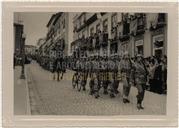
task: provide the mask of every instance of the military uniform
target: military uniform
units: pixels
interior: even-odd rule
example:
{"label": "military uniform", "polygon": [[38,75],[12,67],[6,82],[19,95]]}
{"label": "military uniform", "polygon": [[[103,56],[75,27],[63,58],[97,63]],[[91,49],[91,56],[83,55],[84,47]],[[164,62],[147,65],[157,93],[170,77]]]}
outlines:
{"label": "military uniform", "polygon": [[108,79],[109,81],[108,67],[108,61],[106,58],[103,63],[103,74],[102,72],[103,76],[103,86],[104,90],[103,94],[108,94],[107,87],[108,89],[108,81],[109,83]]}
{"label": "military uniform", "polygon": [[114,67],[113,75],[114,83],[114,92],[115,94],[119,93],[118,89],[119,85],[119,80],[120,82],[121,76],[120,69],[118,68],[119,62],[117,59],[114,63],[115,64]]}
{"label": "military uniform", "polygon": [[81,82],[83,89],[84,92],[86,90],[85,85],[86,87],[86,63],[84,59],[81,61],[81,70],[82,80]]}
{"label": "military uniform", "polygon": [[129,103],[130,101],[128,99],[129,94],[131,86],[130,82],[131,70],[130,60],[126,58],[125,58],[123,59],[122,59],[120,64],[121,66],[121,70],[123,85],[123,102],[125,103]]}
{"label": "military uniform", "polygon": [[143,109],[143,107],[141,105],[144,97],[145,89],[145,85],[147,80],[146,77],[147,75],[146,70],[144,66],[144,64],[137,62],[135,64],[135,70],[136,68],[135,72],[135,76],[136,86],[138,91],[137,100],[137,108],[139,109]]}
{"label": "military uniform", "polygon": [[110,96],[111,98],[115,97],[116,86],[115,73],[116,72],[115,69],[115,64],[114,60],[109,60],[108,63],[109,78],[108,83],[109,84]]}

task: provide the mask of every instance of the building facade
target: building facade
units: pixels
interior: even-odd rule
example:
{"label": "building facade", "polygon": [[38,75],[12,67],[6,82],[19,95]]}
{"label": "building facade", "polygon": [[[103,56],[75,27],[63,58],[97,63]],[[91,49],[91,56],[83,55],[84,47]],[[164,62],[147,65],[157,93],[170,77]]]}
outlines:
{"label": "building facade", "polygon": [[163,13],[117,13],[109,12],[107,13],[81,13],[75,16],[73,20],[74,31],[74,40],[71,44],[71,52],[78,55],[83,56],[91,56],[95,55],[106,56],[110,56],[117,55],[122,56],[126,53],[130,53],[129,54],[132,58],[138,54],[145,56],[143,57],[156,56],[160,57],[167,54],[167,15]]}
{"label": "building facade", "polygon": [[22,38],[23,30],[24,26],[22,24],[14,23],[14,53],[19,56],[21,53],[21,46]]}
{"label": "building facade", "polygon": [[14,52],[17,56],[21,56],[20,55],[22,51],[21,52],[22,48],[22,38],[24,30],[23,19],[22,21],[23,18],[21,14],[22,13],[14,13],[14,18],[13,16],[14,20],[13,28],[14,32]]}
{"label": "building facade", "polygon": [[37,43],[37,55],[40,56],[45,56],[45,44],[46,38],[40,38]]}
{"label": "building facade", "polygon": [[72,42],[73,38],[73,25],[72,23],[73,13],[59,12],[60,13],[53,14],[50,19],[47,25],[48,30],[45,42],[41,48],[43,47],[44,49],[44,54],[47,56],[52,57],[56,57],[60,55],[67,56],[68,56],[69,52],[69,42]]}

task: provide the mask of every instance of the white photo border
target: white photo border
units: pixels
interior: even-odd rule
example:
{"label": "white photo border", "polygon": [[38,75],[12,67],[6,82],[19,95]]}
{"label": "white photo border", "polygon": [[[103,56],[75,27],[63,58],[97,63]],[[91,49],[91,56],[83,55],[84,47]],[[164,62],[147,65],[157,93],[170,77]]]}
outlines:
{"label": "white photo border", "polygon": [[[178,16],[177,3],[149,3],[139,2],[134,3],[128,2],[129,3],[109,2],[86,3],[84,2],[48,2],[3,2],[2,5],[2,55],[2,70],[3,74],[2,83],[3,87],[2,91],[3,95],[3,127],[13,127],[17,126],[28,127],[39,127],[72,126],[103,126],[107,127],[112,126],[177,126],[178,100],[177,88],[178,82],[178,56],[177,51],[178,45],[177,40],[178,32],[176,28],[178,28]],[[112,116],[44,116],[30,116],[26,115],[22,116],[18,116],[14,115],[13,110],[14,110],[13,105],[14,94],[13,87],[14,82],[13,78],[13,30],[13,12],[56,12],[58,11],[69,12],[98,12],[102,11],[109,12],[143,12],[147,13],[152,12],[161,12],[168,13],[168,48],[167,52],[168,62],[168,78],[167,83],[168,87],[167,98],[167,114],[160,116],[142,115]]]}

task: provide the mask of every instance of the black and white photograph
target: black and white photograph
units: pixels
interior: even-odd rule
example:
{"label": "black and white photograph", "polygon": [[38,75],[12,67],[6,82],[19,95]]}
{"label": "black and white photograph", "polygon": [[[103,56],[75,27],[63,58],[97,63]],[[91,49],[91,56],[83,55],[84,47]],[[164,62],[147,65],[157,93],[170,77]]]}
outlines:
{"label": "black and white photograph", "polygon": [[14,83],[14,115],[67,115],[100,116],[125,115],[166,115],[167,105],[167,93],[168,89],[167,80],[167,69],[168,23],[168,14],[161,12],[151,13],[135,12],[14,12],[13,17],[13,32],[14,36],[13,61]]}

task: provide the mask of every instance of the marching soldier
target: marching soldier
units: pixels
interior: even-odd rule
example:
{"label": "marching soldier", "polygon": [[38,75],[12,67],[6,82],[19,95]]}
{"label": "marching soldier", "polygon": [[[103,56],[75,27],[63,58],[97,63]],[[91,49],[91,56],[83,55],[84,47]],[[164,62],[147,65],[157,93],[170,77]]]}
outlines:
{"label": "marching soldier", "polygon": [[82,76],[82,84],[81,82],[83,89],[84,92],[86,89],[85,85],[86,87],[87,75],[86,77],[87,71],[86,58],[83,58],[81,62],[82,70],[81,68]]}
{"label": "marching soldier", "polygon": [[101,87],[100,73],[100,64],[99,57],[98,55],[95,59],[94,64],[95,72],[94,70],[95,74],[94,85],[95,94],[95,98],[98,98],[99,96],[99,91]]}
{"label": "marching soldier", "polygon": [[138,91],[138,95],[136,96],[137,98],[137,109],[144,109],[142,106],[142,102],[144,98],[145,90],[146,83],[147,79],[146,79],[148,74],[145,66],[143,62],[142,57],[143,56],[139,55],[137,56],[137,60],[134,64],[136,70],[135,71],[136,86]]}
{"label": "marching soldier", "polygon": [[122,59],[120,64],[121,66],[121,70],[123,85],[123,103],[130,103],[129,99],[128,98],[131,86],[130,82],[131,70],[130,59],[128,53],[125,53],[125,54]]}
{"label": "marching soldier", "polygon": [[118,68],[120,64],[119,65],[119,61],[116,57],[114,60],[114,68],[113,72],[114,86],[114,93],[117,94],[120,92],[118,90],[120,78],[119,74],[120,76],[120,69],[118,69]]}
{"label": "marching soldier", "polygon": [[104,90],[103,94],[107,95],[108,93],[107,89],[108,87],[108,74],[109,76],[108,71],[108,59],[109,58],[105,57],[103,63],[103,86]]}
{"label": "marching soldier", "polygon": [[90,58],[89,65],[89,71],[88,69],[90,79],[89,84],[90,89],[90,93],[88,94],[93,95],[94,93],[94,77],[93,73],[94,75],[93,70],[93,60],[94,62],[93,58]]}
{"label": "marching soldier", "polygon": [[115,83],[116,85],[115,81],[116,83],[114,75],[115,71],[115,64],[114,60],[109,59],[108,62],[108,67],[109,77],[108,81],[110,92],[110,97],[113,98],[115,97]]}

